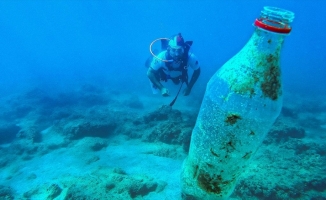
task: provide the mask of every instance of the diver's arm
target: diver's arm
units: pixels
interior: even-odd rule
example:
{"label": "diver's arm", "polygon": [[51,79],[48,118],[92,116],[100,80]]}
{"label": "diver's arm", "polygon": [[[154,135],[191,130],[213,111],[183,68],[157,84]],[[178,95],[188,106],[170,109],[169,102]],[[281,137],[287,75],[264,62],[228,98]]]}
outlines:
{"label": "diver's arm", "polygon": [[191,79],[188,85],[189,88],[191,89],[196,82],[199,76],[201,71],[200,72],[200,68],[199,67],[196,71],[195,69],[192,75]]}
{"label": "diver's arm", "polygon": [[150,67],[149,66],[147,73],[147,75],[151,82],[161,91],[164,87],[158,79],[157,81],[156,75],[157,71],[153,69]]}
{"label": "diver's arm", "polygon": [[200,74],[200,69],[199,67],[196,71],[195,69],[192,75],[191,79],[187,87],[183,92],[184,95],[187,96],[189,95],[193,86],[196,82]]}

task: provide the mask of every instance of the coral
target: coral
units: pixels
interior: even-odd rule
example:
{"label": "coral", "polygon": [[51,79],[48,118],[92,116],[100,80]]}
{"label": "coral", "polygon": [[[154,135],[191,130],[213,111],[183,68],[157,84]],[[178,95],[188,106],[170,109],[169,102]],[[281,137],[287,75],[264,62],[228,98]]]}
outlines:
{"label": "coral", "polygon": [[100,137],[105,138],[111,135],[114,131],[117,126],[118,125],[114,122],[106,121],[95,121],[79,120],[74,123],[72,122],[70,126],[66,126],[64,131],[64,135],[68,138],[74,140],[80,139],[87,136],[92,137]]}

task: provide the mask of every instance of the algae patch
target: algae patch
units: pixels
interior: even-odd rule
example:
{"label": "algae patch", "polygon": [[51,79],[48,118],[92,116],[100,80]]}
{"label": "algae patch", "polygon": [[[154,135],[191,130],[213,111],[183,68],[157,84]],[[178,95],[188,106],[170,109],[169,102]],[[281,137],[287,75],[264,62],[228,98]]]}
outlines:
{"label": "algae patch", "polygon": [[237,114],[230,114],[226,117],[225,122],[230,125],[234,125],[237,121],[241,119],[241,116]]}

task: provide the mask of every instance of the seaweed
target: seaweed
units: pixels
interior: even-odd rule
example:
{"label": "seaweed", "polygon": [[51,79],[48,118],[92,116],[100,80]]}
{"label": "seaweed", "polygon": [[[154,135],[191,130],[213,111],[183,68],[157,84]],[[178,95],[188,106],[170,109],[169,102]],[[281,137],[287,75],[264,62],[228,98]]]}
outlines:
{"label": "seaweed", "polygon": [[235,150],[235,148],[232,142],[232,140],[230,140],[227,144],[228,146]]}
{"label": "seaweed", "polygon": [[211,164],[206,162],[206,163],[208,167],[213,168],[215,166]]}
{"label": "seaweed", "polygon": [[244,156],[241,157],[244,159],[249,159],[251,157],[252,153],[252,151],[248,152],[246,152]]}
{"label": "seaweed", "polygon": [[273,54],[269,54],[266,58],[267,69],[264,73],[263,76],[263,80],[260,86],[264,96],[268,97],[273,100],[277,100],[280,92],[281,87],[280,76],[280,69],[276,61],[279,59],[277,57],[272,55]]}
{"label": "seaweed", "polygon": [[195,168],[194,171],[193,177],[194,179],[197,175],[199,166],[198,165],[194,165],[196,166],[193,168]]}
{"label": "seaweed", "polygon": [[212,148],[210,148],[210,151],[214,156],[219,157],[219,155],[218,154],[214,152]]}
{"label": "seaweed", "polygon": [[209,193],[221,194],[222,190],[222,187],[229,184],[235,180],[235,178],[232,178],[232,180],[223,180],[223,177],[219,174],[215,174],[211,175],[201,170],[197,179],[198,186],[204,190]]}
{"label": "seaweed", "polygon": [[241,116],[237,114],[228,114],[228,115],[225,120],[225,122],[229,124],[230,125],[234,125],[240,118],[241,120]]}
{"label": "seaweed", "polygon": [[198,186],[209,193],[213,193],[220,194],[221,192],[221,186],[219,185],[223,184],[223,181],[221,175],[216,175],[214,174],[212,178],[208,173],[203,173],[203,171],[202,170],[197,179],[198,182]]}

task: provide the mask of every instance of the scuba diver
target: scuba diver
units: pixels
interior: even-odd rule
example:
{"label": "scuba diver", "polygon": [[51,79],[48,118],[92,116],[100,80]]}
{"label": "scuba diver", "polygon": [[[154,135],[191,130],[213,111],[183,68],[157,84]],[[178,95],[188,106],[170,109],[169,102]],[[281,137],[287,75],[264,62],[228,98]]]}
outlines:
{"label": "scuba diver", "polygon": [[[187,87],[184,89],[183,93],[184,97],[189,95],[200,74],[200,69],[197,58],[194,54],[189,51],[192,44],[192,41],[185,42],[180,32],[171,38],[161,38],[154,40],[150,46],[150,52],[154,57],[148,65],[147,75],[151,82],[153,93],[160,92],[164,97],[169,96],[169,90],[160,82],[162,81],[167,82],[170,78],[173,83],[177,85],[181,82],[181,85],[178,93],[171,106],[173,105],[182,87],[183,83],[185,83]],[[163,51],[156,55],[152,52],[152,44],[161,39],[161,47]],[[194,70],[190,81],[188,81],[188,68]]]}

